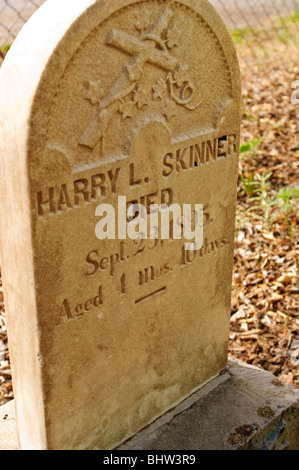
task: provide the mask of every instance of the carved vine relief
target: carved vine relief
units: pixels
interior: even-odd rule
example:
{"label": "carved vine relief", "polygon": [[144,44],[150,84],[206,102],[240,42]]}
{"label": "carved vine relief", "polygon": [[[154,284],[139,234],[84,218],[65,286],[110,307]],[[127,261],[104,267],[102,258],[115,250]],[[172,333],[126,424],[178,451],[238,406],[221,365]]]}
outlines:
{"label": "carved vine relief", "polygon": [[[182,106],[191,111],[197,109],[201,102],[195,102],[194,97],[195,88],[188,74],[188,65],[179,61],[173,53],[180,40],[182,32],[177,26],[174,20],[175,12],[167,7],[155,21],[150,15],[145,17],[136,15],[135,27],[140,37],[112,28],[106,39],[106,45],[117,48],[133,57],[125,66],[119,77],[105,97],[101,81],[88,80],[84,98],[93,105],[98,104],[98,111],[92,122],[85,130],[80,140],[79,144],[92,148],[102,139],[108,124],[114,113],[120,113],[122,119],[131,118],[134,108],[141,109],[149,105],[151,101],[159,101],[161,114],[169,121],[176,113],[176,106]],[[164,78],[160,78],[147,89],[141,87],[139,82],[146,63],[150,63],[166,71]]]}

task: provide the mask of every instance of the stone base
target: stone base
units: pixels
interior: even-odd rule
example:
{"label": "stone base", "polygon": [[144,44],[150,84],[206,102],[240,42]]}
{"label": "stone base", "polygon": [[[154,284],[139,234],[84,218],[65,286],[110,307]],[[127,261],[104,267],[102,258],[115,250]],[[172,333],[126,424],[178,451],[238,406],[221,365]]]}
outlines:
{"label": "stone base", "polygon": [[10,402],[0,407],[0,450],[20,450],[17,432],[15,413],[14,401],[10,401]]}
{"label": "stone base", "polygon": [[[116,450],[229,450],[237,449],[276,450],[299,450],[299,390],[279,380],[270,373],[243,363],[230,357],[227,371],[125,443]],[[19,450],[14,411],[14,402],[0,407],[0,450]]]}

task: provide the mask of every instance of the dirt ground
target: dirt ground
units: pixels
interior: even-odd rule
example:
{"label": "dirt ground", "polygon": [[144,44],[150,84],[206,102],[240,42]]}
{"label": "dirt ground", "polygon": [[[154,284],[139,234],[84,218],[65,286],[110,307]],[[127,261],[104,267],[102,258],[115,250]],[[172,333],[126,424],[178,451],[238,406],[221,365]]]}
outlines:
{"label": "dirt ground", "polygon": [[[299,80],[299,48],[294,38],[298,38],[298,16],[286,26],[268,33],[266,41],[254,39],[254,49],[249,41],[241,41],[238,45],[243,84],[242,151],[240,158],[235,251],[233,282],[230,343],[229,347],[230,353],[248,363],[256,365],[268,370],[281,379],[299,388],[299,284],[298,279],[299,263],[299,100],[294,100],[295,81]],[[263,44],[263,48],[255,47],[256,43]]]}

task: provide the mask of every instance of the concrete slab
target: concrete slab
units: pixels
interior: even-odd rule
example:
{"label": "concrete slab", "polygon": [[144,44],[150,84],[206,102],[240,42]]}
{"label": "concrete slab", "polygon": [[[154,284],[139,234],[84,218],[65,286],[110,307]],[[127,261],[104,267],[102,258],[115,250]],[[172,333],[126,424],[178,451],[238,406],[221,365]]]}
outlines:
{"label": "concrete slab", "polygon": [[19,444],[17,432],[15,413],[14,402],[13,400],[8,403],[0,407],[0,450],[19,450]]}
{"label": "concrete slab", "polygon": [[[268,372],[246,364],[230,357],[227,371],[201,389],[168,413],[118,448],[118,450],[235,450],[299,450],[299,390],[281,381]],[[0,407],[0,450],[15,450],[19,448],[17,437],[14,409],[14,401]]]}
{"label": "concrete slab", "polygon": [[[192,405],[182,412],[176,409],[164,417],[164,424],[153,432],[150,427],[142,435],[139,441],[137,436],[131,441],[126,442],[126,446],[133,450],[180,450],[222,450],[245,449],[268,450],[299,449],[299,391],[279,380],[270,373],[248,365],[230,357],[228,370],[220,383],[218,379],[202,389],[197,394],[197,398]],[[207,394],[206,388],[211,388]]]}

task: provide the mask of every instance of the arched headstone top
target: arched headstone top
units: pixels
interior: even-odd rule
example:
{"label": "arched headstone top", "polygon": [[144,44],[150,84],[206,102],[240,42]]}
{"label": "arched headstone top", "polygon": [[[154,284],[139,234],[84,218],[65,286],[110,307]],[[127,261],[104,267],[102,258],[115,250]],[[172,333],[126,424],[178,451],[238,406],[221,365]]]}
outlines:
{"label": "arched headstone top", "polygon": [[[66,171],[111,160],[128,156],[133,136],[143,123],[159,119],[169,128],[172,141],[183,141],[189,137],[215,130],[224,123],[223,110],[233,103],[228,114],[237,110],[236,105],[240,97],[240,83],[237,58],[229,33],[211,5],[207,1],[130,0],[102,2],[96,1],[73,1],[71,13],[66,6],[55,0],[45,4],[25,26],[4,65],[2,73],[2,81],[12,73],[19,83],[19,93],[11,97],[7,111],[9,116],[19,111],[20,101],[25,105],[26,113],[20,115],[20,128],[25,130],[30,121],[28,140],[38,150],[40,162],[38,174],[33,174],[33,179],[45,178],[58,163]],[[14,60],[14,55],[22,56],[17,66]]]}

